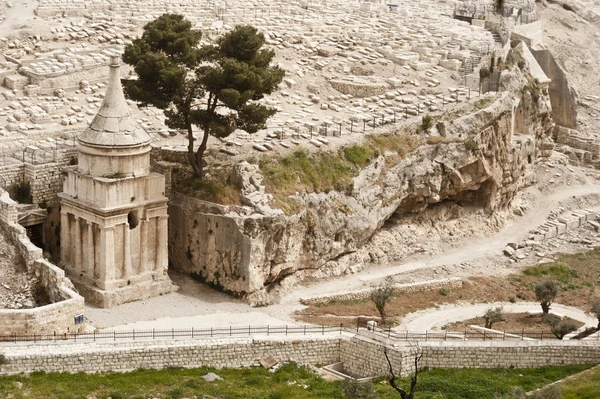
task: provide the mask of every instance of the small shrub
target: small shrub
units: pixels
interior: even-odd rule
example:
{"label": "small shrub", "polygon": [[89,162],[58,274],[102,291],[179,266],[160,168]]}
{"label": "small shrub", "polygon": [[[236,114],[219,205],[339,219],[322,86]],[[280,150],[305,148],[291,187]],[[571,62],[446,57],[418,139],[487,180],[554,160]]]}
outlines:
{"label": "small shrub", "polygon": [[483,109],[488,107],[490,105],[495,102],[495,97],[493,96],[487,96],[483,98],[479,100],[478,100],[474,103],[474,107],[479,110],[479,109]]}
{"label": "small shrub", "polygon": [[258,158],[255,156],[251,156],[247,158],[246,161],[251,164],[258,164]]}
{"label": "small shrub", "polygon": [[481,68],[479,72],[480,78],[480,79],[484,79],[490,77],[491,74],[489,69],[485,68]]}
{"label": "small shrub", "polygon": [[373,384],[369,381],[364,382],[360,382],[355,380],[344,380],[341,384],[342,392],[345,399],[377,399],[378,397],[377,393],[374,388]]}
{"label": "small shrub", "polygon": [[438,291],[438,293],[442,296],[448,296],[449,294],[449,290],[446,288],[440,288]]}
{"label": "small shrub", "polygon": [[485,323],[485,328],[491,329],[494,323],[500,322],[505,320],[503,311],[503,307],[499,306],[501,307],[491,308],[487,309],[487,310],[484,315]]}
{"label": "small shrub", "polygon": [[474,151],[479,149],[478,145],[476,141],[472,139],[466,139],[464,143],[466,148],[469,150]]}
{"label": "small shrub", "polygon": [[532,105],[535,109],[538,105],[541,90],[535,83],[532,85],[525,85],[522,90],[523,94],[528,93],[530,94],[531,98]]}
{"label": "small shrub", "polygon": [[360,145],[351,145],[353,146],[345,147],[343,151],[345,159],[353,164],[361,167],[367,165],[375,154],[374,150],[370,148]]}
{"label": "small shrub", "polygon": [[425,132],[427,132],[431,129],[433,125],[433,121],[431,116],[427,114],[422,117],[421,130]]}
{"label": "small shrub", "polygon": [[534,399],[562,399],[563,397],[561,390],[558,386],[553,385],[548,387],[547,387],[534,392],[529,398]]}
{"label": "small shrub", "polygon": [[8,364],[8,360],[6,358],[4,354],[0,353],[0,365],[3,365]]}
{"label": "small shrub", "polygon": [[511,303],[516,303],[516,299],[515,296],[511,296],[513,295],[509,296],[508,301]]}
{"label": "small shrub", "polygon": [[32,204],[33,202],[32,194],[31,190],[31,186],[29,182],[22,182],[20,183],[15,183],[10,186],[8,190],[10,197],[17,202],[23,204]]}
{"label": "small shrub", "polygon": [[46,201],[47,200],[43,200],[40,204],[39,202],[39,207],[42,209],[48,209],[48,205]]}

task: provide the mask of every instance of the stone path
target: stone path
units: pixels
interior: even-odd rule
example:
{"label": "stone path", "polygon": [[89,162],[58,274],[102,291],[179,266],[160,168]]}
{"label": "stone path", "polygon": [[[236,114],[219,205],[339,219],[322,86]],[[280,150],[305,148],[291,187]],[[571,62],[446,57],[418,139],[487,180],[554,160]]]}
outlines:
{"label": "stone path", "polygon": [[[439,306],[434,309],[428,309],[410,314],[404,317],[400,325],[394,328],[395,331],[425,331],[438,330],[445,325],[477,317],[481,317],[489,307],[495,307],[502,306],[505,313],[538,313],[542,311],[539,303],[535,302],[512,303],[508,302],[494,302],[496,303],[472,304],[446,305]],[[558,304],[551,305],[551,312],[555,314],[568,317],[583,322],[587,326],[592,327],[597,326],[598,322],[596,318],[577,308]]]}

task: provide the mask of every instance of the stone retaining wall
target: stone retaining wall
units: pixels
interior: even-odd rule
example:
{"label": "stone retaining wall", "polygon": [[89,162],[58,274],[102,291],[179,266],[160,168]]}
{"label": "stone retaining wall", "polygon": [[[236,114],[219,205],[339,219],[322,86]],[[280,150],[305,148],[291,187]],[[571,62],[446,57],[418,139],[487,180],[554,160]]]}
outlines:
{"label": "stone retaining wall", "polygon": [[340,350],[340,336],[330,334],[321,338],[293,337],[286,339],[268,338],[236,338],[184,341],[115,343],[53,344],[14,348],[8,347],[0,347],[7,359],[7,364],[0,366],[0,374],[10,374],[40,370],[48,372],[75,372],[128,371],[142,368],[161,369],[167,367],[193,367],[210,366],[219,368],[226,367],[247,367],[259,365],[259,360],[271,355],[281,362],[295,362],[305,364],[319,364],[323,365],[339,362]]}
{"label": "stone retaining wall", "polygon": [[600,364],[600,341],[492,341],[470,342],[451,342],[447,341],[433,342],[421,343],[424,355],[421,367],[438,368],[530,368],[534,367],[591,364]]}
{"label": "stone retaining wall", "polygon": [[0,309],[0,335],[27,334],[61,334],[69,332],[79,332],[81,325],[75,325],[75,316],[83,314],[84,310],[84,298],[75,292],[71,283],[60,268],[43,259],[42,250],[31,243],[24,228],[18,224],[18,217],[17,204],[11,199],[5,191],[0,189],[0,228],[6,238],[12,242],[29,272],[36,275],[53,303],[33,309],[8,310]]}
{"label": "stone retaining wall", "polygon": [[388,345],[388,354],[396,375],[407,376],[413,372],[415,355],[421,352],[422,358],[418,367],[439,368],[527,368],[555,365],[596,364],[600,362],[600,341],[453,341],[393,342],[384,340],[372,333],[361,330],[360,334],[338,333],[315,334],[304,336],[262,336],[215,339],[177,340],[121,342],[49,343],[45,345],[5,344],[0,347],[8,362],[0,367],[0,374],[40,371],[53,372],[75,372],[128,371],[140,368],[161,369],[167,367],[245,367],[256,366],[263,357],[272,356],[281,362],[293,362],[312,365],[324,365],[341,362],[345,373],[357,377],[372,377],[385,375],[388,370],[388,364],[384,355],[384,345]]}

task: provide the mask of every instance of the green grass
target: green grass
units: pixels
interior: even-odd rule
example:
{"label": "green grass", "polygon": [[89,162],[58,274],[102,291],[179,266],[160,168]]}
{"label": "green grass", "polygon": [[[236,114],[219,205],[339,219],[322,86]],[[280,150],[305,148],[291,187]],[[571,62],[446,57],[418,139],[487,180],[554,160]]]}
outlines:
{"label": "green grass", "polygon": [[561,284],[569,284],[573,278],[577,278],[578,274],[575,270],[570,268],[566,263],[560,262],[556,262],[552,263],[534,266],[529,267],[523,270],[523,274],[530,276],[540,277],[544,276],[551,277]]}
{"label": "green grass", "polygon": [[474,103],[474,107],[478,110],[486,108],[490,105],[495,102],[495,97],[493,96],[487,96],[478,100]]}
{"label": "green grass", "polygon": [[375,155],[375,151],[373,148],[360,145],[353,145],[343,149],[345,159],[355,165],[361,167],[367,166]]}
{"label": "green grass", "polygon": [[290,194],[303,189],[309,192],[328,192],[332,190],[344,191],[352,186],[352,178],[357,174],[357,170],[337,153],[321,153],[312,155],[302,148],[290,154],[279,158],[262,157],[258,163],[265,178],[265,183],[269,191],[273,193]]}
{"label": "green grass", "polygon": [[412,136],[397,134],[382,135],[367,136],[362,144],[356,144],[346,147],[338,152],[321,152],[312,154],[304,149],[299,149],[290,154],[279,157],[264,156],[258,161],[267,189],[269,193],[289,195],[298,191],[317,192],[328,192],[332,190],[345,192],[352,188],[353,178],[378,155],[385,152],[390,153],[386,161],[397,162],[418,147],[420,143],[419,139]]}
{"label": "green grass", "polygon": [[[90,397],[104,399],[108,397],[128,399],[153,397],[162,398],[179,398],[205,395],[231,399],[287,398],[314,399],[343,399],[340,382],[327,382],[307,368],[288,364],[273,373],[262,368],[230,369],[216,370],[212,368],[185,369],[171,368],[159,371],[142,369],[128,373],[78,374],[40,373],[0,377],[0,398],[10,397],[16,399],[76,399]],[[550,383],[589,368],[589,366],[569,366],[565,367],[546,367],[534,369],[442,370],[428,370],[420,373],[416,399],[485,399],[509,392],[512,387],[520,387],[527,391],[542,387]],[[374,381],[380,399],[399,398],[398,394],[382,378]],[[208,372],[213,372],[222,377],[224,381],[206,382],[201,377]],[[580,383],[589,389],[597,388],[599,379],[597,375]],[[599,396],[564,396],[568,398],[590,398]],[[564,391],[579,389],[578,384],[572,385]],[[408,388],[408,380],[400,380],[400,385]]]}
{"label": "green grass", "polygon": [[200,199],[225,205],[240,205],[239,187],[236,186],[226,181],[224,182],[220,182],[193,177],[188,180],[189,186],[196,197]]}
{"label": "green grass", "polygon": [[600,398],[600,367],[598,367],[583,373],[558,384],[562,391],[564,399],[593,399]]}

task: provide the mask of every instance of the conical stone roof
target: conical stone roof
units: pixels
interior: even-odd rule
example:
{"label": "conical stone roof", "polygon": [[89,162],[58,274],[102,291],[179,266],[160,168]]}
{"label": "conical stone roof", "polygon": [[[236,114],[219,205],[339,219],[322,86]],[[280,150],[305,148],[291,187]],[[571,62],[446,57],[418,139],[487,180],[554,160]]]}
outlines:
{"label": "conical stone roof", "polygon": [[98,112],[89,126],[78,138],[79,143],[84,146],[92,147],[113,148],[125,148],[136,147],[150,144],[151,138],[136,122],[125,99],[120,79],[120,57],[112,57],[111,60],[109,78],[107,89],[103,102]]}

